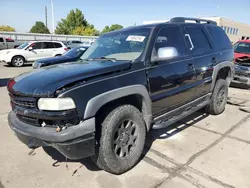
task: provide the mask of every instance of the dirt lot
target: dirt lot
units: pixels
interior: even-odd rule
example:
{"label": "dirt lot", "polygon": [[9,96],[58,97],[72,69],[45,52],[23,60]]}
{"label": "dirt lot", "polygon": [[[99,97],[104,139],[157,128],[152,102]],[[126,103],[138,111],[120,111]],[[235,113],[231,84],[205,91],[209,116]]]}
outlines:
{"label": "dirt lot", "polygon": [[[198,112],[167,129],[152,132],[148,137],[143,159],[134,169],[123,175],[119,176],[115,176],[102,171],[93,165],[89,159],[78,161],[68,161],[62,156],[53,150],[47,149],[45,152],[41,147],[33,152],[20,142],[16,138],[8,126],[7,115],[10,110],[8,94],[5,87],[8,79],[21,73],[31,70],[31,67],[17,68],[5,67],[0,65],[0,157],[0,188],[28,188],[41,187],[48,188],[69,187],[76,188],[80,187],[95,188],[120,188],[135,187],[152,188],[156,187],[165,188],[231,188],[235,187],[240,188],[250,188],[250,182],[250,114],[239,110],[239,107],[234,105],[227,105],[226,111],[221,116],[211,116]],[[250,91],[242,89],[230,88],[230,98],[233,103],[250,106]]]}

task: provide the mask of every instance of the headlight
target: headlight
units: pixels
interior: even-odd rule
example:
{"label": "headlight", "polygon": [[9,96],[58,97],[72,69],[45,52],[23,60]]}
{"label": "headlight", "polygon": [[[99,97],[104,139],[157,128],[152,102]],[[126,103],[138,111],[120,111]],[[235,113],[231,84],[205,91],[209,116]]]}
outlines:
{"label": "headlight", "polygon": [[75,105],[74,101],[70,98],[42,98],[38,100],[38,107],[40,110],[53,111],[57,111],[68,110],[76,108]]}
{"label": "headlight", "polygon": [[35,61],[32,65],[33,68],[37,68],[37,61]]}

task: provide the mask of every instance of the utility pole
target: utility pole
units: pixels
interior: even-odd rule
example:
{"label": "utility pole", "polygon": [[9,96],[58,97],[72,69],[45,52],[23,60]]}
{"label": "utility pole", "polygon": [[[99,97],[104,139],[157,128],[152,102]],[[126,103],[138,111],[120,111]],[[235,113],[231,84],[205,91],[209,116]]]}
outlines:
{"label": "utility pole", "polygon": [[53,0],[51,0],[51,4],[52,16],[52,33],[54,34],[55,29],[54,18],[54,7]]}
{"label": "utility pole", "polygon": [[47,10],[47,6],[45,6],[45,24],[48,29],[48,23]]}

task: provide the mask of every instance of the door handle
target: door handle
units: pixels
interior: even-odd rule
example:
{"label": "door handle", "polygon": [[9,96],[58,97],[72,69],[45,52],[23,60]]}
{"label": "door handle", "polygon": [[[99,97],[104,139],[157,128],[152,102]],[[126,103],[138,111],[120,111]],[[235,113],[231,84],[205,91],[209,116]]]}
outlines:
{"label": "door handle", "polygon": [[216,65],[217,61],[217,60],[214,56],[212,59],[212,65]]}
{"label": "door handle", "polygon": [[194,70],[194,64],[191,63],[187,65],[188,70]]}

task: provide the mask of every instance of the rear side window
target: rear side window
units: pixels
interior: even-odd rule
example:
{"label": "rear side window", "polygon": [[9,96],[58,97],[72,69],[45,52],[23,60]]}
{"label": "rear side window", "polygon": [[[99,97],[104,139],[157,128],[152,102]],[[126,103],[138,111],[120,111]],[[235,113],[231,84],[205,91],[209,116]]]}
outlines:
{"label": "rear side window", "polygon": [[192,42],[193,46],[192,53],[194,55],[201,55],[205,53],[210,52],[212,49],[211,45],[205,33],[205,32],[202,27],[198,26],[187,26],[186,28],[185,26],[186,33],[190,35],[191,40],[190,42],[188,37],[186,37],[187,42],[190,46],[190,48],[192,47],[191,44]]}
{"label": "rear side window", "polygon": [[186,49],[184,42],[184,38],[183,38],[179,27],[177,26],[171,26],[160,29],[160,30],[156,39],[153,50],[152,55],[153,57],[157,57],[157,53],[160,48],[167,47],[175,47],[178,53],[178,56],[181,57],[186,55],[187,54]]}
{"label": "rear side window", "polygon": [[59,43],[54,43],[56,49],[57,48],[61,48],[63,46]]}
{"label": "rear side window", "polygon": [[0,38],[0,42],[4,42],[3,38]]}
{"label": "rear side window", "polygon": [[79,41],[72,41],[72,43],[77,44],[81,44],[83,42]]}
{"label": "rear side window", "polygon": [[229,39],[225,33],[220,27],[214,26],[206,26],[206,28],[212,37],[213,40],[217,49],[221,50],[224,49],[231,49],[232,47],[231,43]]}
{"label": "rear side window", "polygon": [[47,49],[55,48],[54,43],[52,42],[44,42],[44,48]]}

